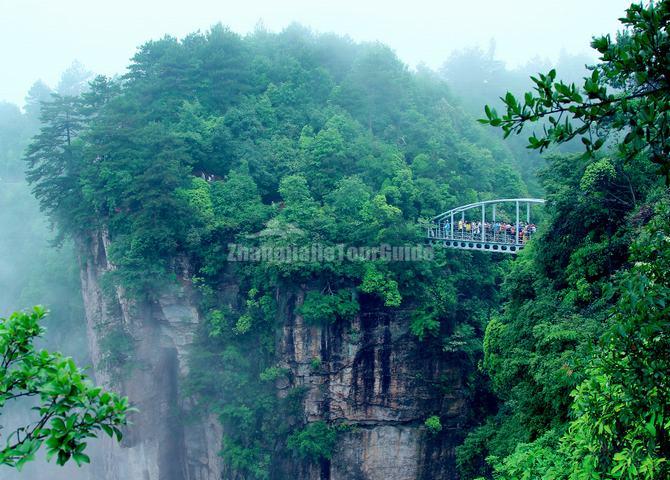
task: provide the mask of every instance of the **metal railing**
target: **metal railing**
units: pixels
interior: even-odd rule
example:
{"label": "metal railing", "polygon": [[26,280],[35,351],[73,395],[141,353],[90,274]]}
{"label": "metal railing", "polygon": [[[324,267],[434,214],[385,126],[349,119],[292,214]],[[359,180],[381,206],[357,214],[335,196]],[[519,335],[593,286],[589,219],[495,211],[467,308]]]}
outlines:
{"label": "metal railing", "polygon": [[453,235],[449,232],[445,232],[443,228],[433,226],[428,227],[427,238],[431,239],[440,240],[496,243],[507,244],[525,244],[533,235],[536,232],[532,230],[523,230],[515,237],[514,232],[500,231],[497,232],[488,230],[482,235],[480,231],[454,230]]}

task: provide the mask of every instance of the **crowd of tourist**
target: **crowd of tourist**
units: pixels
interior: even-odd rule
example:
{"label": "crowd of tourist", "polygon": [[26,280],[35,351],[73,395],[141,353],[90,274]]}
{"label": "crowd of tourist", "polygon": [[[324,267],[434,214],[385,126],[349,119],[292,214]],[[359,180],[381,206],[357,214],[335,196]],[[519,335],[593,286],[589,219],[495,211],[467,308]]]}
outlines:
{"label": "crowd of tourist", "polygon": [[430,237],[445,239],[482,241],[482,228],[484,232],[484,241],[488,242],[511,243],[525,243],[537,230],[536,224],[521,222],[517,225],[513,223],[502,222],[498,221],[492,223],[460,220],[453,225],[453,237],[452,234],[452,225],[448,219],[445,223],[441,223],[439,227],[432,228],[429,232]]}

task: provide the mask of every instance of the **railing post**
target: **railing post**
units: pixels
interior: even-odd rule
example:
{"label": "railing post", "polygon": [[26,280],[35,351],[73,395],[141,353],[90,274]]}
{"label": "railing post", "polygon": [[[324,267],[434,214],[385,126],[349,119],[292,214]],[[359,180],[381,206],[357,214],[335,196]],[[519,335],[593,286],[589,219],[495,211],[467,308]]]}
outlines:
{"label": "railing post", "polygon": [[519,235],[520,220],[519,217],[519,202],[517,199],[516,204],[516,228],[514,232],[514,243],[518,245],[519,243],[519,239],[518,241]]}
{"label": "railing post", "polygon": [[530,202],[527,203],[526,221],[527,224],[530,224]]}
{"label": "railing post", "polygon": [[485,242],[485,204],[482,204],[482,212],[480,228],[481,228],[481,238],[482,242]]}
{"label": "railing post", "polygon": [[450,232],[451,237],[450,240],[454,241],[454,215],[452,211],[451,215],[450,228],[451,231]]}
{"label": "railing post", "polygon": [[496,239],[496,234],[500,234],[494,230],[496,221],[496,206],[495,202],[492,206],[492,220],[491,224],[492,232],[492,239],[495,243]]}

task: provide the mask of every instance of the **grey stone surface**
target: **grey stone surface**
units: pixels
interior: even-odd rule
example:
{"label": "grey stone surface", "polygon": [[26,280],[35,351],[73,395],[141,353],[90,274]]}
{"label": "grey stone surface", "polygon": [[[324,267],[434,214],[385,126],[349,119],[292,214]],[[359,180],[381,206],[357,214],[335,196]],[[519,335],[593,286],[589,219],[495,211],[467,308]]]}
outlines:
{"label": "grey stone surface", "polygon": [[[169,292],[152,302],[129,302],[123,290],[117,289],[112,296],[103,294],[101,280],[104,273],[113,269],[107,258],[109,243],[104,231],[80,246],[81,277],[90,351],[97,382],[124,393],[140,411],[131,417],[132,425],[127,430],[120,446],[104,439],[103,458],[94,458],[94,480],[208,480],[221,478],[221,460],[218,455],[221,445],[221,429],[215,419],[209,418],[199,421],[183,422],[190,409],[198,407],[182,394],[181,380],[186,372],[188,350],[194,338],[200,318],[185,289]],[[106,367],[104,355],[106,334],[122,331],[130,336],[134,348],[131,356],[121,370],[113,376]]]}
{"label": "grey stone surface", "polygon": [[[445,355],[430,350],[409,333],[410,311],[390,311],[362,297],[360,314],[349,323],[339,322],[325,327],[306,325],[296,312],[308,287],[277,292],[281,328],[277,333],[278,365],[291,370],[290,380],[278,385],[279,395],[284,395],[288,387],[305,386],[304,421],[324,420],[345,426],[331,460],[316,465],[294,458],[276,458],[272,474],[273,480],[456,480],[454,449],[461,437],[468,411],[460,370]],[[188,370],[188,351],[195,338],[200,319],[185,282],[182,288],[164,294],[154,301],[130,302],[122,289],[104,296],[101,286],[102,275],[114,268],[107,260],[109,242],[104,232],[81,244],[81,277],[91,355],[97,381],[128,395],[140,412],[134,416],[121,446],[106,441],[103,458],[94,459],[95,480],[232,480],[243,478],[234,472],[224,470],[220,457],[222,430],[215,418],[183,422],[189,411],[199,408],[194,400],[184,396],[181,380]],[[118,379],[105,368],[103,343],[106,334],[119,329],[129,332],[135,349]],[[446,420],[444,433],[437,438],[430,436],[423,426],[424,419],[437,412]],[[222,295],[232,306],[240,302],[234,279],[222,288]],[[451,385],[447,393],[440,386],[446,377]],[[313,359],[321,363],[314,369]]]}

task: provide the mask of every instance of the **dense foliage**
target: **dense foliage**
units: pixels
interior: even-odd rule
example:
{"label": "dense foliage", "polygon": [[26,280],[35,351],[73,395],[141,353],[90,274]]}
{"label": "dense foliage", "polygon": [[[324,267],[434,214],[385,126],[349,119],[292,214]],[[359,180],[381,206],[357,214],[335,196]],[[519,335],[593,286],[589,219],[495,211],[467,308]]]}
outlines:
{"label": "dense foliage", "polygon": [[[586,55],[575,55],[562,51],[557,61],[551,64],[549,60],[537,57],[530,59],[524,64],[512,68],[497,57],[495,40],[491,40],[488,49],[484,50],[478,47],[468,48],[453,53],[442,66],[439,72],[448,84],[455,97],[456,104],[478,119],[482,114],[482,105],[488,104],[495,109],[505,108],[504,98],[499,98],[502,91],[510,91],[516,96],[521,96],[534,85],[529,77],[540,71],[549,71],[552,67],[561,72],[562,79],[567,82],[579,82],[588,73],[587,66],[593,62],[593,58]],[[511,152],[520,167],[521,175],[532,196],[541,197],[543,192],[536,174],[546,165],[542,155],[537,149],[528,149],[526,138],[510,136],[504,144]],[[574,141],[553,147],[565,153],[571,153],[583,147],[582,142]],[[497,137],[497,132],[491,128],[488,133]]]}
{"label": "dense foliage", "polygon": [[[660,155],[668,141],[665,119],[668,89],[661,69],[667,67],[658,50],[667,40],[668,1],[655,5],[632,5],[622,21],[627,28],[614,43],[607,37],[594,40],[594,47],[602,53],[602,61],[586,80],[584,98],[575,86],[556,81],[555,71],[535,79],[537,95],[526,94],[523,107],[510,93],[504,99],[509,111],[502,119],[488,106],[486,123],[503,127],[506,134],[519,133],[525,124],[548,116],[549,126],[542,137],[531,136],[530,146],[539,148],[583,134],[587,155],[554,156],[542,177],[548,201],[547,225],[532,247],[525,250],[506,277],[504,287],[505,306],[490,321],[486,330],[483,367],[502,403],[499,411],[470,435],[457,454],[463,475],[468,479],[483,475],[501,479],[667,478],[670,452],[668,413],[670,406],[667,376],[670,347],[668,340],[668,257],[669,194],[658,173],[667,174],[667,156]],[[571,113],[583,126],[563,122],[561,113]],[[607,154],[594,152],[604,147],[607,134],[614,139]]]}
{"label": "dense foliage", "polygon": [[[309,291],[301,310],[308,322],[325,325],[349,320],[365,302],[413,311],[412,332],[460,365],[473,393],[482,386],[471,374],[481,349],[485,313],[495,299],[499,272],[492,257],[438,252],[432,262],[394,262],[372,258],[355,261],[316,261],[307,255],[290,261],[230,262],[228,257],[242,247],[281,248],[400,245],[423,243],[420,222],[458,203],[527,194],[512,156],[452,103],[445,84],[429,72],[411,73],[386,46],[356,43],[330,35],[316,36],[294,25],[279,35],[260,30],[243,38],[218,25],[210,31],[179,40],[169,37],[142,45],[122,80],[96,78],[83,96],[56,96],[43,109],[43,127],[27,152],[28,174],[43,209],[51,215],[63,237],[73,236],[83,241],[97,230],[106,230],[112,242],[110,260],[116,267],[108,278],[139,298],[150,298],[178,277],[190,280],[199,293],[204,325],[198,348],[192,353],[189,383],[193,392],[221,417],[225,433],[223,454],[228,464],[250,478],[268,478],[277,453],[291,448],[309,459],[328,458],[333,426],[303,425],[300,387],[279,398],[275,381],[288,373],[274,365],[275,334],[278,323],[277,293],[304,285]],[[429,421],[435,431],[440,422]]]}
{"label": "dense foliage", "polygon": [[33,459],[36,453],[42,446],[46,446],[47,457],[57,456],[57,463],[61,466],[72,458],[78,464],[89,463],[89,457],[84,453],[87,445],[86,440],[95,437],[101,431],[121,441],[122,434],[119,428],[126,424],[126,416],[129,411],[128,400],[93,386],[72,359],[46,350],[37,350],[34,345],[35,340],[44,333],[40,323],[46,314],[43,309],[36,307],[30,312],[15,312],[7,318],[0,319],[0,407],[5,408],[15,400],[35,400],[36,418],[28,424],[22,425],[5,435],[4,444],[0,450],[0,464],[21,468],[23,464]]}

